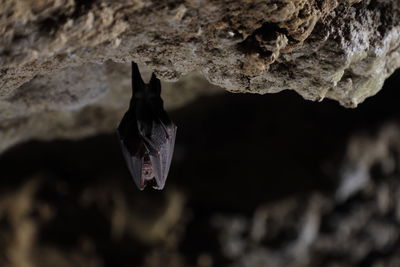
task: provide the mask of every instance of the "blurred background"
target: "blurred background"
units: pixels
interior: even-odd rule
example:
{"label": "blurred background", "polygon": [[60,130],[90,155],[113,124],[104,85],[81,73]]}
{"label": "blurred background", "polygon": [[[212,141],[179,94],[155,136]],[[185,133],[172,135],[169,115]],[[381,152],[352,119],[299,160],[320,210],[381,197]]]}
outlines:
{"label": "blurred background", "polygon": [[375,96],[368,99],[356,109],[345,109],[329,99],[318,103],[306,101],[293,92],[283,92],[272,95],[260,95],[220,93],[201,96],[169,113],[178,128],[175,154],[164,191],[138,190],[128,172],[115,134],[105,134],[75,141],[59,140],[47,142],[32,141],[12,147],[0,156],[1,181],[0,192],[0,266],[11,267],[83,266],[87,267],[132,266],[168,267],[193,266],[203,267],[220,266],[328,266],[400,266],[400,115],[399,98],[400,71],[387,80],[384,89]]}

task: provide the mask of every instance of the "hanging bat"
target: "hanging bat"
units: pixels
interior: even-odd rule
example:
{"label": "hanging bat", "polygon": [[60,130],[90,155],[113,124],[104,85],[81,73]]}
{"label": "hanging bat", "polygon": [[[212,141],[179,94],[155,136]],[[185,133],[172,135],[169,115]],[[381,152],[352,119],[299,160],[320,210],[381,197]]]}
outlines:
{"label": "hanging bat", "polygon": [[117,131],[121,144],[122,152],[134,181],[140,190],[144,189],[147,183],[151,183],[154,189],[163,189],[167,178],[173,154],[177,127],[173,123],[164,109],[161,97],[161,84],[159,79],[153,73],[148,84],[143,83],[137,64],[132,61],[132,96],[128,110],[123,117],[118,127]]}

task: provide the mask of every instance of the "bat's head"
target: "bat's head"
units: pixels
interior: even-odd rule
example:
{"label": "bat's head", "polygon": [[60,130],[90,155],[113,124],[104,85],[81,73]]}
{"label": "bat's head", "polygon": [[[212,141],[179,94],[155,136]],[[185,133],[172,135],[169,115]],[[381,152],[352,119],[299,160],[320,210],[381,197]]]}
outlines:
{"label": "bat's head", "polygon": [[142,163],[142,170],[140,180],[138,184],[139,185],[139,189],[143,190],[146,186],[148,184],[149,184],[155,189],[161,189],[164,187],[159,184],[158,183],[156,178],[155,180],[155,172],[153,168],[153,166],[148,153],[146,153],[143,158]]}

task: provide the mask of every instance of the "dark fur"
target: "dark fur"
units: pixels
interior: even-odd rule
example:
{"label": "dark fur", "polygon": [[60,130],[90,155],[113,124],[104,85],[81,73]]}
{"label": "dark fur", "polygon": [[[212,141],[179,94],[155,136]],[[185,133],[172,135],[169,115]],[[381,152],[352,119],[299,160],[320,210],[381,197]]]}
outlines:
{"label": "dark fur", "polygon": [[137,64],[132,61],[132,87],[133,93],[129,108],[119,125],[117,132],[121,142],[123,154],[133,179],[140,190],[143,190],[146,184],[142,180],[142,170],[145,158],[148,157],[152,165],[156,183],[153,187],[157,189],[163,189],[169,170],[173,154],[177,127],[173,123],[164,109],[162,100],[160,95],[161,91],[161,84],[153,72],[150,82],[146,85],[142,79]]}

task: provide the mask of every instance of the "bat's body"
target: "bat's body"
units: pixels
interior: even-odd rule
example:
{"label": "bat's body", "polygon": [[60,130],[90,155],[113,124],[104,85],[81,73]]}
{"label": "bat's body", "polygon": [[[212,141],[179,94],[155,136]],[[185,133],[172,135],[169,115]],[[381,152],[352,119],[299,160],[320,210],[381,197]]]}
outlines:
{"label": "bat's body", "polygon": [[161,83],[153,73],[149,83],[145,84],[142,79],[137,65],[132,62],[132,85],[133,93],[129,108],[119,125],[117,132],[121,141],[122,151],[128,167],[133,179],[140,190],[144,189],[147,181],[154,179],[156,184],[152,188],[159,189],[163,189],[169,170],[173,154],[176,132],[176,127],[169,118],[163,107],[163,102],[160,95],[161,91]]}

